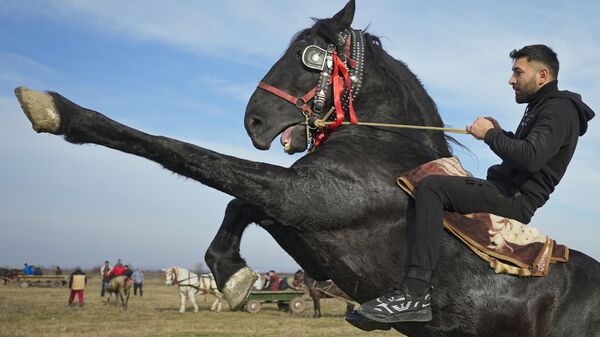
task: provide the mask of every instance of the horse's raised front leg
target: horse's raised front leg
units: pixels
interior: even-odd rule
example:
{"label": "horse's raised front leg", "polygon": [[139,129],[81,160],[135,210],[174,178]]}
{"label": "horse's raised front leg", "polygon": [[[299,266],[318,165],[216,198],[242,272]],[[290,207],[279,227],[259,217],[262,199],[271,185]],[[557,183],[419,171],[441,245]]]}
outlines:
{"label": "horse's raised front leg", "polygon": [[223,221],[219,230],[210,245],[205,255],[205,260],[208,266],[211,270],[215,279],[217,286],[230,306],[233,310],[238,309],[244,302],[252,288],[254,282],[258,279],[258,275],[251,269],[247,265],[245,261],[240,255],[240,243],[243,232],[249,223],[258,222],[264,218],[251,204],[239,199],[234,199],[228,204]]}
{"label": "horse's raised front leg", "polygon": [[20,87],[14,90],[23,110],[31,122],[34,130],[64,136],[65,140],[75,144],[94,143],[155,161],[171,171],[198,181],[225,193],[244,200],[250,200],[264,206],[269,205],[277,209],[270,209],[271,212],[281,212],[280,203],[274,203],[263,190],[269,190],[275,194],[281,188],[281,178],[294,176],[290,169],[269,164],[254,162],[221,154],[187,143],[165,137],[151,135],[119,123],[95,111],[81,107],[56,93],[44,93]]}

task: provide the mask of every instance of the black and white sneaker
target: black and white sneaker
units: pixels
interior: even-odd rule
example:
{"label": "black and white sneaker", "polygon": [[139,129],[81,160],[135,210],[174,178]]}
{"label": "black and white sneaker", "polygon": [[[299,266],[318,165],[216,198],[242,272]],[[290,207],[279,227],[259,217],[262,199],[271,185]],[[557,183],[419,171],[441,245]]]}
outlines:
{"label": "black and white sneaker", "polygon": [[363,303],[360,307],[359,312],[364,316],[374,321],[386,323],[405,322],[426,322],[432,320],[431,303],[431,297],[429,288],[422,296],[415,296],[410,294],[406,286],[404,284],[400,289],[394,290],[383,295],[373,300]]}

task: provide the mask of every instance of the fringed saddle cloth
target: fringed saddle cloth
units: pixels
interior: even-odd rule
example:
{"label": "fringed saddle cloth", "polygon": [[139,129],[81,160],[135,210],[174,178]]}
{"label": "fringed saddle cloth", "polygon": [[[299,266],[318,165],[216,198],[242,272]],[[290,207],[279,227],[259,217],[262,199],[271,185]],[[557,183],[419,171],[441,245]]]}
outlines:
{"label": "fringed saddle cloth", "polygon": [[[504,273],[522,276],[547,276],[550,263],[568,261],[569,251],[566,246],[558,244],[534,227],[526,225],[515,220],[486,213],[477,213],[465,215],[445,211],[444,216],[444,227],[460,239],[479,256],[490,263],[496,273]],[[450,157],[431,161],[407,172],[397,178],[398,185],[411,196],[414,197],[415,187],[421,179],[429,175],[472,176],[469,172],[463,169],[457,157]]]}

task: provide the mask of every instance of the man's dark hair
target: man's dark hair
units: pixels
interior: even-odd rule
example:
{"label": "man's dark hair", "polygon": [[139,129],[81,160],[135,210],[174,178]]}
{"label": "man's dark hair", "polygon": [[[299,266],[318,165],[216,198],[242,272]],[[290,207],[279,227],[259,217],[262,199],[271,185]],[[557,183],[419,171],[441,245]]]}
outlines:
{"label": "man's dark hair", "polygon": [[549,47],[545,45],[539,44],[537,45],[532,45],[526,46],[518,50],[514,49],[509,55],[514,60],[519,59],[517,58],[527,57],[527,61],[530,62],[534,61],[539,62],[545,65],[549,68],[549,72],[552,77],[557,78],[559,70],[559,62],[557,58],[557,54]]}

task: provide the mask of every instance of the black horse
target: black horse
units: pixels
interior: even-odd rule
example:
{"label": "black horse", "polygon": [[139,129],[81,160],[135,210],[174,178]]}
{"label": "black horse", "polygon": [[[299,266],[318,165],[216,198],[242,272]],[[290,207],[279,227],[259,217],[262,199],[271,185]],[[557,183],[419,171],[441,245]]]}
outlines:
{"label": "black horse", "polygon": [[[221,290],[234,308],[242,303],[256,277],[239,254],[240,240],[246,225],[256,223],[267,230],[279,244],[309,274],[318,280],[332,279],[342,290],[361,303],[399,285],[405,274],[408,228],[413,218],[413,202],[395,186],[395,177],[402,172],[434,159],[451,155],[447,139],[441,132],[405,131],[374,127],[342,126],[326,135],[328,139],[288,168],[231,157],[173,139],[146,134],[118,123],[97,112],[79,106],[56,93],[41,93],[17,87],[17,97],[36,131],[62,135],[71,143],[95,143],[153,160],[166,168],[235,197],[227,207],[222,225],[205,256]],[[437,126],[443,125],[435,105],[415,75],[401,62],[394,59],[384,51],[378,38],[368,33],[350,31],[356,5],[351,1],[331,19],[317,20],[313,26],[296,34],[286,52],[264,78],[261,85],[251,97],[246,110],[245,126],[256,148],[266,150],[280,132],[288,153],[303,151],[308,138],[322,140],[318,134],[302,125],[312,112],[321,117],[333,104],[333,91],[317,90],[313,109],[304,101],[312,99],[311,90],[319,80],[322,67],[332,63],[320,62],[320,57],[325,56],[364,71],[352,74],[354,109],[359,120]],[[440,261],[433,279],[433,321],[425,323],[398,323],[392,327],[410,336],[600,336],[600,264],[581,252],[571,251],[570,262],[553,266],[549,277],[523,278],[497,274],[459,241],[448,236],[442,244]],[[347,54],[344,39],[364,40],[364,54]],[[323,90],[330,81],[321,79],[318,87]],[[340,99],[348,105],[348,93]]]}

